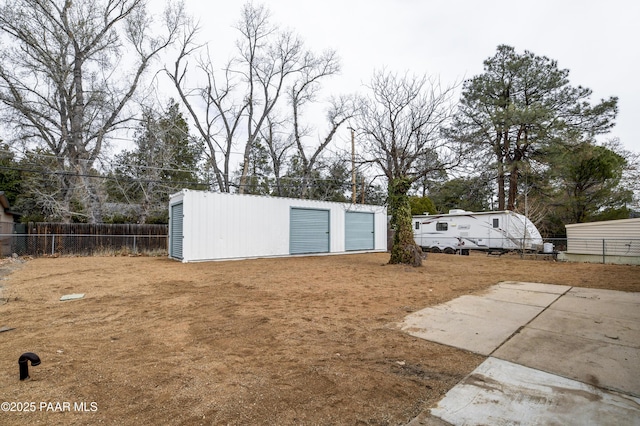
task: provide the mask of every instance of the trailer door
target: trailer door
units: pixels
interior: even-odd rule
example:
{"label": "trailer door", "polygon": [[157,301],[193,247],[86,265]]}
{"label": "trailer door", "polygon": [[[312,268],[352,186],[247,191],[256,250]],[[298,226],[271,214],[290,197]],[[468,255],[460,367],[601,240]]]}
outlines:
{"label": "trailer door", "polygon": [[416,244],[422,247],[422,229],[421,220],[414,218],[413,221],[413,228],[414,240]]}
{"label": "trailer door", "polygon": [[490,216],[490,221],[488,225],[489,237],[489,248],[503,248],[504,246],[503,230],[504,224],[502,223],[504,218],[500,216]]}

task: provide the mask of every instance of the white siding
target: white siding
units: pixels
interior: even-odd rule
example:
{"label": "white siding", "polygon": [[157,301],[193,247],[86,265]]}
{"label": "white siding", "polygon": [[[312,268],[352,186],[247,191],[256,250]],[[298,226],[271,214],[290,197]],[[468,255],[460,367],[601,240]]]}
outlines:
{"label": "white siding", "polygon": [[170,205],[183,201],[183,235],[183,262],[193,261],[278,256],[290,255],[289,222],[291,207],[325,209],[330,211],[330,253],[345,253],[345,211],[362,211],[375,213],[375,251],[386,251],[386,208],[379,206],[357,205],[306,200],[184,190],[171,196]]}
{"label": "white siding", "polygon": [[566,225],[567,235],[567,253],[603,255],[603,250],[606,255],[637,256],[640,252],[640,218],[629,219]]}

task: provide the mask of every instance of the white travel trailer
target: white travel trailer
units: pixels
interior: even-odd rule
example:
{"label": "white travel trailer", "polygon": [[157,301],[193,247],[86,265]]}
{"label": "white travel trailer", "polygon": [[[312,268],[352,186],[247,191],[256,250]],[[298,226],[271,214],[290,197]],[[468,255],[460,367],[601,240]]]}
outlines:
{"label": "white travel trailer", "polygon": [[510,211],[472,212],[461,210],[450,210],[448,214],[428,215],[413,216],[414,236],[416,243],[426,251],[436,252],[469,254],[469,250],[483,250],[493,252],[504,252],[514,250],[541,251],[552,251],[552,247],[544,246],[541,235],[533,223],[523,215]]}

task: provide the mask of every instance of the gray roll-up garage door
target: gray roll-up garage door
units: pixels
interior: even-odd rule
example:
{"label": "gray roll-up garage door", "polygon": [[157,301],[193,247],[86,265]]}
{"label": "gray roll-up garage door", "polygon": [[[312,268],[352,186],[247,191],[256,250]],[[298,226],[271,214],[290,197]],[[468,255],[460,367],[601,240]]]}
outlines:
{"label": "gray roll-up garage door", "polygon": [[329,227],[329,210],[324,210],[297,208],[291,208],[290,213],[290,254],[321,253],[329,252],[329,240],[330,236]]}
{"label": "gray roll-up garage door", "polygon": [[374,228],[374,213],[358,212],[346,212],[345,221],[345,248],[347,251],[362,250],[374,250],[374,239],[375,235]]}
{"label": "gray roll-up garage door", "polygon": [[179,203],[171,206],[171,236],[170,257],[178,259],[183,259],[183,204]]}

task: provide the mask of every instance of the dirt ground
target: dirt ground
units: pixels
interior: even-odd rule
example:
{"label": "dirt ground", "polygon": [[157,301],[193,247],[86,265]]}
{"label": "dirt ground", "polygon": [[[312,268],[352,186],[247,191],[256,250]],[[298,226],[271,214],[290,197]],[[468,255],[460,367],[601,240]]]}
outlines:
{"label": "dirt ground", "polygon": [[[0,402],[4,402],[0,424],[221,424],[390,425],[404,424],[437,402],[453,386],[485,359],[481,356],[408,336],[395,325],[410,312],[478,291],[501,281],[526,281],[640,292],[640,268],[632,266],[560,263],[548,260],[523,260],[518,256],[491,257],[480,253],[465,257],[431,253],[421,268],[387,265],[388,253],[333,256],[284,258],[184,264],[161,257],[132,257],[44,258],[26,261],[6,261],[0,268],[0,326],[16,328],[0,333]],[[17,359],[24,352],[36,352],[43,362],[30,368],[31,380],[20,382]],[[84,299],[60,302],[61,295],[84,292]]]}

